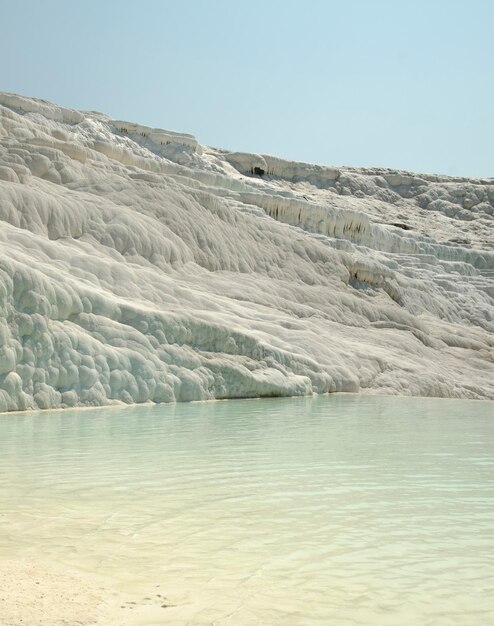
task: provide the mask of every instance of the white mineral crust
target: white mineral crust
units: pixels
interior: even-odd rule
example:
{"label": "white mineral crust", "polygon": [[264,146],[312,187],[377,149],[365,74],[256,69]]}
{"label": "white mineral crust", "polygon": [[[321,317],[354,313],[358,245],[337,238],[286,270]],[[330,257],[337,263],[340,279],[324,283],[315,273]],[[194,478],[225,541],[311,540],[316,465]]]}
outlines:
{"label": "white mineral crust", "polygon": [[486,399],[494,399],[494,180],[457,178],[386,170],[318,166],[257,154],[234,153],[199,145],[193,136],[111,119],[100,113],[69,110],[44,101],[0,93],[0,411],[144,402],[162,402],[264,396],[285,396],[339,391]]}

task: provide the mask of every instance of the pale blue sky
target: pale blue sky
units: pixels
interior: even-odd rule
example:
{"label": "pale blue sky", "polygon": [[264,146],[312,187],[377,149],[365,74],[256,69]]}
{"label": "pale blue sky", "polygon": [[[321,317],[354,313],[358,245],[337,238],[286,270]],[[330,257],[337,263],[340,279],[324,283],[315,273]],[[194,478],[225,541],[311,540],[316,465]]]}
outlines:
{"label": "pale blue sky", "polygon": [[0,90],[44,98],[67,106],[104,111],[115,117],[195,134],[200,142],[230,149],[269,153],[297,160],[339,165],[382,166],[459,175],[494,177],[494,0],[393,0],[299,0],[173,0],[0,0],[2,23],[0,42]]}

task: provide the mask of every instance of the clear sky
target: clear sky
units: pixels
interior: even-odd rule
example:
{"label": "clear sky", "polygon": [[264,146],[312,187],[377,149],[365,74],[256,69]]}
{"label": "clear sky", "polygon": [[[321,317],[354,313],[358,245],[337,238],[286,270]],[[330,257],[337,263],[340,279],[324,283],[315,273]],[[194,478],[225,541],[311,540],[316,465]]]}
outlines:
{"label": "clear sky", "polygon": [[2,26],[0,40],[0,90],[40,97],[71,107],[103,111],[115,117],[194,134],[201,143],[237,150],[268,153],[296,160],[338,165],[395,167],[414,171],[494,177],[494,0],[243,0],[0,0]]}

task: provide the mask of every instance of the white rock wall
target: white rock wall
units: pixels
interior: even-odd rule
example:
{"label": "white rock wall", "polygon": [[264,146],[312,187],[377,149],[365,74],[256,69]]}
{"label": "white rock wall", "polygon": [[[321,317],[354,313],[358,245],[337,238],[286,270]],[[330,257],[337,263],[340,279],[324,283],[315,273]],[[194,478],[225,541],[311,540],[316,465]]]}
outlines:
{"label": "white rock wall", "polygon": [[[349,391],[494,399],[494,254],[492,248],[494,186],[490,180],[464,180],[387,171],[311,166],[269,157],[201,148],[193,136],[111,120],[102,114],[77,112],[33,99],[0,94],[0,411],[154,401],[159,402]],[[262,166],[264,174],[253,174],[253,168]]]}

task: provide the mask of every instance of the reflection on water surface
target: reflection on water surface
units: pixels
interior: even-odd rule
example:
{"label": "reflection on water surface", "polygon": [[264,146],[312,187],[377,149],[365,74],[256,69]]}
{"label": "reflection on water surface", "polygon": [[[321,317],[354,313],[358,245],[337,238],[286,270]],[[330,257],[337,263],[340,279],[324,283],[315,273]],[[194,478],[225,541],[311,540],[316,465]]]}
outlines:
{"label": "reflection on water surface", "polygon": [[[494,623],[494,404],[478,402],[336,395],[309,399],[268,399],[9,415],[0,415],[0,555],[55,563],[110,577],[114,586],[142,603],[159,584],[168,605],[156,624],[326,626],[354,625],[473,626]],[[142,623],[128,611],[123,618],[126,624]]]}

